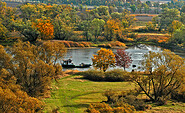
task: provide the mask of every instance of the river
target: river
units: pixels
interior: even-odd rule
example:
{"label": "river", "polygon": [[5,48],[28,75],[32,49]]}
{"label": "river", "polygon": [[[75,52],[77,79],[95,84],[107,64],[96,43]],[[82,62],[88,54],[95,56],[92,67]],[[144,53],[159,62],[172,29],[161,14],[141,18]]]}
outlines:
{"label": "river", "polygon": [[[154,46],[141,44],[140,45],[129,47],[125,50],[130,53],[131,57],[132,61],[133,60],[129,68],[126,68],[126,71],[131,71],[133,70],[131,69],[136,69],[140,66],[139,65],[143,58],[143,55],[149,52],[149,51],[158,52],[162,50],[162,48]],[[92,62],[91,58],[93,58],[93,54],[96,54],[97,51],[101,49],[99,48],[84,48],[80,49],[68,49],[67,53],[64,59],[72,58],[70,59],[72,59],[74,64],[77,65],[79,65],[81,63],[92,64]],[[72,68],[75,70],[84,71],[84,70],[88,70],[90,68]],[[185,52],[183,53],[175,53],[179,55],[180,55],[180,56],[185,58]],[[111,48],[112,51],[115,52],[116,52],[116,49],[115,48]],[[132,66],[132,65],[136,65],[136,67],[134,68]],[[64,68],[63,71],[68,70]],[[121,68],[119,67],[114,67],[117,68]],[[92,67],[93,66],[89,67],[92,68]],[[112,69],[114,68],[109,68]]]}

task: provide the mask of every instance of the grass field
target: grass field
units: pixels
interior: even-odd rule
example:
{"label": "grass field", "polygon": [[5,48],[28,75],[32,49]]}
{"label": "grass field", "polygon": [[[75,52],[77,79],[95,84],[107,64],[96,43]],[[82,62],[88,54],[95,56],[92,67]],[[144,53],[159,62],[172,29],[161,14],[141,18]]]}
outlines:
{"label": "grass field", "polygon": [[53,82],[52,86],[52,90],[51,97],[49,98],[44,99],[44,101],[46,104],[45,111],[50,111],[55,108],[59,107],[60,108],[59,112],[72,113],[81,113],[88,107],[90,103],[94,103],[104,101],[106,101],[106,97],[104,96],[103,95],[104,92],[108,90],[121,90],[119,91],[128,90],[134,88],[134,84],[131,84],[127,82],[93,82],[88,80],[80,79],[81,76],[69,76],[59,80],[58,83],[54,82]]}
{"label": "grass field", "polygon": [[[61,113],[83,113],[89,105],[91,103],[106,101],[106,97],[102,95],[104,92],[108,90],[123,91],[133,89],[135,88],[135,85],[127,82],[95,82],[83,79],[82,80],[82,76],[74,76],[70,75],[61,79],[57,82],[53,81],[52,86],[51,96],[50,98],[46,98],[42,101],[44,101],[46,105],[44,111],[45,112],[50,112],[53,110],[51,109],[60,108],[59,111]],[[172,101],[168,101],[168,105],[158,106],[154,105],[156,104],[149,103],[152,107],[152,109],[150,109],[143,112],[146,113],[185,113],[185,103],[178,102]]]}

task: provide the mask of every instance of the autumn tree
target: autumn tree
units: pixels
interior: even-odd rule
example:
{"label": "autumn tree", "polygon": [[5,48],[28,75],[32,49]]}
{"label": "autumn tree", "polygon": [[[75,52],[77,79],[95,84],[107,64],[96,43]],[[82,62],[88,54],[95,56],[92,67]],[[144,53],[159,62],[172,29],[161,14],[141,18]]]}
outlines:
{"label": "autumn tree", "polygon": [[36,28],[40,33],[40,38],[43,39],[52,39],[54,36],[54,27],[50,21],[51,20],[45,19],[47,20],[39,19],[38,20],[37,19],[35,23],[33,23],[33,27],[37,27]]}
{"label": "autumn tree", "polygon": [[11,22],[14,21],[14,20],[16,16],[16,8],[8,7],[7,6],[5,2],[0,1],[0,19],[2,22],[0,23],[4,26],[10,31],[12,30],[11,27]]}
{"label": "autumn tree", "polygon": [[181,28],[182,24],[182,23],[176,20],[175,19],[169,27],[168,26],[168,31],[171,35],[172,36],[175,31],[176,30]]}
{"label": "autumn tree", "polygon": [[9,32],[7,28],[0,23],[0,40],[6,40],[8,36],[8,32]]}
{"label": "autumn tree", "polygon": [[97,51],[97,55],[93,55],[94,58],[92,58],[93,66],[94,67],[101,70],[105,72],[109,67],[114,67],[115,65],[115,56],[113,52],[112,51],[112,50],[101,48],[102,49]]}
{"label": "autumn tree", "polygon": [[15,77],[10,69],[11,69],[13,65],[11,59],[12,58],[11,55],[6,52],[4,47],[0,45],[0,82],[0,112],[4,113],[13,112],[26,112],[28,113],[39,112],[41,111],[43,107],[43,103],[41,101],[36,98],[30,97],[26,92],[21,89],[21,86],[16,83],[17,81],[16,77]]}
{"label": "autumn tree", "polygon": [[3,113],[13,113],[11,112],[21,113],[19,112],[26,113],[41,112],[43,108],[44,104],[39,100],[37,98],[31,97],[25,92],[21,90],[21,86],[16,84],[16,78],[9,73],[6,69],[1,69],[0,74],[0,112]]}
{"label": "autumn tree", "polygon": [[123,49],[117,49],[117,52],[115,53],[116,65],[117,66],[123,67],[125,71],[125,68],[128,68],[132,62],[130,55],[130,54]]}
{"label": "autumn tree", "polygon": [[36,97],[48,95],[46,94],[49,93],[48,86],[49,88],[52,79],[57,77],[57,75],[61,75],[62,73],[62,68],[60,64],[58,63],[62,58],[65,52],[64,45],[56,42],[44,42],[41,44],[37,46],[33,45],[28,42],[23,42],[19,41],[19,42],[14,44],[13,47],[8,49],[8,52],[11,56],[11,60],[10,64],[11,66],[7,69],[9,70],[11,74],[15,76],[17,80],[16,81],[17,84],[21,85],[22,90],[28,93],[29,96]]}
{"label": "autumn tree", "polygon": [[[124,28],[128,28],[135,22],[133,21],[137,21],[136,20],[135,16],[131,15],[130,16],[130,11],[126,10],[124,10],[122,14],[122,20],[121,20],[124,27]],[[125,23],[126,23],[126,24],[125,25]]]}
{"label": "autumn tree", "polygon": [[169,97],[169,96],[172,92],[173,91],[177,90],[180,86],[184,85],[185,65],[184,59],[172,52],[168,50],[164,50],[164,51],[156,53],[154,52],[150,52],[144,56],[144,59],[142,63],[141,69],[146,72],[144,74],[142,73],[136,72],[134,76],[133,77],[135,78],[134,81],[141,89],[146,95],[149,99],[155,102],[159,102],[159,104],[164,104]]}
{"label": "autumn tree", "polygon": [[120,35],[121,37],[122,33],[122,29],[120,20],[116,19],[109,19],[104,26],[104,34],[106,38],[108,41],[112,41],[114,37],[115,38],[117,35]]}

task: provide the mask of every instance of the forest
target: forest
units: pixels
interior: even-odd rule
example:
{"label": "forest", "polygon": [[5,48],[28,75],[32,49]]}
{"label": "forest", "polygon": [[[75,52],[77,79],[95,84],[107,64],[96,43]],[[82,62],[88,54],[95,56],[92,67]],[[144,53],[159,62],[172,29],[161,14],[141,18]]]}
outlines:
{"label": "forest", "polygon": [[[43,1],[21,3],[15,7],[9,7],[8,2],[0,1],[0,112],[5,113],[30,113],[41,112],[56,113],[60,112],[71,113],[71,112],[80,113],[84,112],[91,113],[124,113],[147,112],[184,112],[185,98],[184,75],[185,77],[185,59],[177,55],[173,51],[185,51],[185,1],[171,1],[167,3],[163,3],[148,1],[144,2],[139,0],[121,1],[88,0],[84,1],[68,0],[54,1],[41,0]],[[79,48],[91,48],[101,48],[96,52],[91,59],[93,63],[92,65],[93,69],[85,71],[70,70],[64,71],[60,63],[64,58],[68,49]],[[159,46],[164,48],[162,52],[150,52],[144,55],[139,70],[126,71],[133,61],[130,54],[124,49],[131,45],[146,44]],[[118,48],[115,53],[109,48]],[[116,66],[121,67],[110,70],[108,69]]]}

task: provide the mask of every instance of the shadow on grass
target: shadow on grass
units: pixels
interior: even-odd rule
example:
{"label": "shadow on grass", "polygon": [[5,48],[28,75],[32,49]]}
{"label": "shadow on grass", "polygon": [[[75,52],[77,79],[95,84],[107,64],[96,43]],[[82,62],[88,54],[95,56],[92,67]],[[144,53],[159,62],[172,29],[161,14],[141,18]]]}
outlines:
{"label": "shadow on grass", "polygon": [[85,96],[86,95],[99,93],[104,93],[102,92],[88,92],[88,93],[77,95],[70,98],[72,99],[76,98],[80,96]]}
{"label": "shadow on grass", "polygon": [[80,108],[84,108],[85,106],[85,108],[89,107],[89,104],[76,104],[72,105],[65,105],[62,107],[69,107]]}

